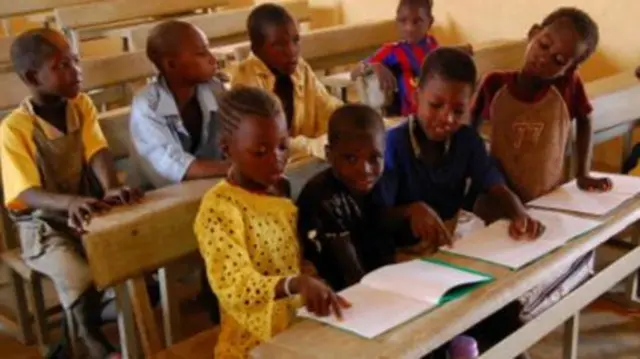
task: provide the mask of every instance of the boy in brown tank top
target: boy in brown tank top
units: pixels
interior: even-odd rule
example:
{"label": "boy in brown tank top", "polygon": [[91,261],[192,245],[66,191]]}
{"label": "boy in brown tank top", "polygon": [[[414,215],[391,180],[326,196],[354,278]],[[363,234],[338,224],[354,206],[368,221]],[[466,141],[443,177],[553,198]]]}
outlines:
{"label": "boy in brown tank top", "polygon": [[[3,121],[0,127],[0,154],[4,203],[15,222],[20,240],[22,255],[27,265],[52,280],[62,305],[77,327],[77,334],[87,353],[74,353],[76,357],[96,359],[121,357],[103,335],[100,327],[104,320],[115,319],[115,303],[98,292],[92,282],[92,276],[82,247],[81,236],[94,213],[107,210],[110,206],[134,202],[140,197],[138,192],[120,184],[117,178],[114,164],[98,122],[97,112],[89,96],[80,92],[81,76],[77,58],[62,34],[50,29],[36,29],[19,35],[11,46],[11,59],[16,72],[30,90],[31,95]],[[64,358],[71,357],[63,349],[51,355]]]}
{"label": "boy in brown tank top", "polygon": [[571,123],[574,118],[577,126],[578,164],[577,179],[579,187],[585,190],[605,191],[611,189],[611,181],[606,178],[594,178],[589,176],[592,123],[590,115],[592,110],[582,82],[576,72],[577,67],[595,51],[599,37],[597,25],[585,12],[574,8],[560,8],[546,17],[541,25],[534,25],[529,33],[529,41],[522,70],[512,72],[497,72],[488,75],[482,83],[473,108],[473,115],[476,127],[485,119],[491,127],[491,153],[497,159],[513,189],[521,198],[523,202],[527,202],[554,189],[565,180],[563,171]]}
{"label": "boy in brown tank top", "polygon": [[[592,133],[591,107],[582,82],[576,72],[577,67],[594,52],[599,39],[598,26],[585,12],[575,8],[560,8],[546,17],[541,24],[534,25],[529,32],[529,41],[523,66],[519,71],[491,73],[486,77],[477,94],[472,111],[475,126],[480,126],[483,119],[488,122],[491,141],[491,152],[502,169],[511,187],[524,203],[551,191],[566,180],[564,176],[564,164],[571,123],[575,118],[577,131],[577,184],[581,189],[589,191],[609,191],[613,183],[607,178],[592,178],[589,174]],[[556,302],[588,277],[592,273],[593,255],[589,253],[562,271],[550,274],[546,281],[519,299],[522,305],[521,317],[525,320],[532,318]],[[473,210],[488,223],[504,216],[485,198],[479,197]]]}

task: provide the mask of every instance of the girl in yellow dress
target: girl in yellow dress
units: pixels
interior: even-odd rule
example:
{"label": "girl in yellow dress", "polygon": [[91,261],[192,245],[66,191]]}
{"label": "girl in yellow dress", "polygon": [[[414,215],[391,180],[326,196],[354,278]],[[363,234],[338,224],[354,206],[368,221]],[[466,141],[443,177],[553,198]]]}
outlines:
{"label": "girl in yellow dress", "polygon": [[215,352],[215,358],[246,358],[250,350],[289,326],[299,302],[296,298],[298,293],[307,309],[320,316],[334,314],[339,317],[347,303],[322,282],[300,272],[301,259],[295,227],[297,212],[295,205],[288,199],[288,183],[283,175],[289,152],[287,123],[281,106],[275,97],[257,88],[239,87],[226,94],[221,101],[219,110],[221,143],[223,150],[232,163],[228,176],[211,189],[204,197],[194,225],[201,254],[205,260],[209,282],[220,302],[221,318],[221,330]]}

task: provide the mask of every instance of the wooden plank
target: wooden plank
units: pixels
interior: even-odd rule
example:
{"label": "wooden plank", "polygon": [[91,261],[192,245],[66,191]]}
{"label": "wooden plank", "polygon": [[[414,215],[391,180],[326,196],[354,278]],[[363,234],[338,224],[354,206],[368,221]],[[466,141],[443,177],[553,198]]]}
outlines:
{"label": "wooden plank", "polygon": [[[416,358],[430,352],[511,302],[547,278],[550,273],[568,266],[573,262],[625,228],[640,219],[640,198],[635,198],[606,219],[599,228],[578,237],[565,246],[524,268],[515,272],[499,266],[471,259],[440,253],[434,256],[452,263],[493,275],[496,280],[477,290],[473,294],[446,304],[433,311],[420,316],[372,340],[368,340],[346,332],[309,320],[304,320],[277,336],[270,342],[255,349],[252,353],[253,358],[277,358],[278,347],[294,353],[285,357],[298,358],[330,358],[334,357],[363,358]],[[497,355],[490,358],[507,358],[512,356]],[[616,282],[610,279],[609,286]]]}
{"label": "wooden plank", "polygon": [[52,10],[58,8],[99,1],[102,0],[12,0],[4,0],[0,2],[0,18],[5,18]]}
{"label": "wooden plank", "polygon": [[129,133],[129,124],[130,108],[126,107],[105,112],[100,114],[99,123],[107,141],[110,149],[116,161],[129,157],[130,149],[132,145]]}
{"label": "wooden plank", "polygon": [[150,305],[150,299],[148,294],[144,277],[142,276],[127,280],[128,290],[132,305],[134,316],[139,334],[144,356],[148,358],[161,351],[164,347],[160,339],[160,335],[157,329],[152,309]]}
{"label": "wooden plank", "polygon": [[10,55],[10,49],[13,42],[15,38],[15,36],[3,36],[1,37],[0,38],[0,65],[5,65],[10,63],[11,62]]}
{"label": "wooden plank", "polygon": [[[189,16],[179,18],[178,20],[184,21],[190,23],[199,28],[204,32],[208,39],[219,39],[236,35],[242,35],[246,34],[246,21],[253,7],[243,8]],[[157,22],[137,26],[129,29],[127,37],[129,41],[130,50],[144,49],[146,45],[146,40],[152,28],[159,24]],[[290,0],[277,2],[287,9],[294,17],[300,21],[308,20],[310,16],[309,6],[307,0]]]}
{"label": "wooden plank", "polygon": [[593,121],[594,143],[601,143],[613,138],[629,132],[629,130],[639,123],[640,115],[640,107],[637,100],[640,99],[640,83],[635,76],[632,70],[628,70],[619,74],[591,82],[585,85],[587,95],[591,98],[594,109],[592,115]]}
{"label": "wooden plank", "polygon": [[227,4],[229,0],[141,0],[137,1],[125,0],[104,0],[97,3],[79,5],[55,9],[54,14],[59,25],[64,28],[69,29],[78,29],[86,27],[98,26],[116,22],[136,19],[141,18],[148,18],[200,9],[213,8]]}

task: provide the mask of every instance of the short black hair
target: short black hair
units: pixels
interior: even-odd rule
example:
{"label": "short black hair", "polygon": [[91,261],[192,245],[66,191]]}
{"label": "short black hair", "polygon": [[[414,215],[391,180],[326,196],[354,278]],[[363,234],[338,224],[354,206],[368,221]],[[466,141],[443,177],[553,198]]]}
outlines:
{"label": "short black hair", "polygon": [[161,68],[162,60],[168,56],[175,54],[178,50],[183,37],[186,32],[194,30],[194,25],[183,21],[175,20],[168,20],[160,23],[152,28],[146,42],[146,52],[147,56],[160,72],[164,70]]}
{"label": "short black hair", "polygon": [[418,85],[419,88],[423,88],[430,79],[437,75],[447,80],[463,82],[475,87],[477,76],[477,72],[475,64],[471,56],[459,49],[450,47],[441,47],[428,54],[422,65]]}
{"label": "short black hair", "polygon": [[328,127],[328,140],[329,144],[334,144],[344,138],[348,138],[353,132],[374,130],[384,134],[385,129],[383,119],[381,115],[368,105],[360,104],[346,104],[335,110],[330,117]]}
{"label": "short black hair", "polygon": [[401,7],[408,6],[426,10],[428,14],[432,15],[433,5],[433,0],[400,0],[397,7],[397,12]]}
{"label": "short black hair", "polygon": [[546,16],[541,25],[544,27],[550,26],[558,21],[564,20],[570,22],[576,32],[588,49],[577,59],[577,65],[588,59],[595,51],[599,42],[599,28],[596,22],[584,11],[574,7],[561,7]]}
{"label": "short black hair", "polygon": [[248,17],[247,22],[247,29],[252,49],[256,49],[262,47],[265,41],[265,32],[264,30],[266,26],[280,26],[289,24],[291,22],[295,22],[293,17],[285,8],[280,5],[271,3],[264,3],[254,8]]}
{"label": "short black hair", "polygon": [[44,64],[55,52],[59,50],[55,44],[51,40],[51,35],[58,36],[64,36],[59,32],[49,28],[38,28],[21,33],[13,42],[10,48],[10,58],[15,72],[23,76],[29,71],[38,71]]}

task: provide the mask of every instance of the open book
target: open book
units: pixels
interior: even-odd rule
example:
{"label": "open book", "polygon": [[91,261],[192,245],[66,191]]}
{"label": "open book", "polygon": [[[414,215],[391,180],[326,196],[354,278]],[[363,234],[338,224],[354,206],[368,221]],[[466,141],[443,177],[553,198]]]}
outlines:
{"label": "open book", "polygon": [[452,248],[442,248],[444,251],[478,259],[508,267],[512,269],[518,269],[562,246],[570,240],[595,228],[601,223],[596,220],[583,218],[563,213],[531,209],[528,214],[541,222],[546,228],[541,237],[533,241],[524,239],[518,241],[510,238],[508,233],[509,221],[501,220],[479,230],[475,231],[455,242]]}
{"label": "open book", "polygon": [[595,177],[609,177],[614,185],[611,191],[602,193],[581,191],[574,180],[543,196],[528,203],[528,205],[535,207],[553,209],[599,216],[605,215],[615,209],[626,201],[640,194],[640,178],[628,176],[603,173],[590,173]]}
{"label": "open book", "polygon": [[491,281],[493,278],[487,275],[462,268],[456,267],[444,262],[432,259],[414,260],[398,264],[389,265],[378,269],[364,276],[360,283],[343,290],[339,294],[351,303],[352,307],[343,311],[343,320],[339,321],[333,316],[321,318],[313,315],[304,308],[299,310],[298,315],[314,319],[351,332],[367,338],[372,338],[389,330],[440,304],[459,297],[471,291],[481,284]]}

